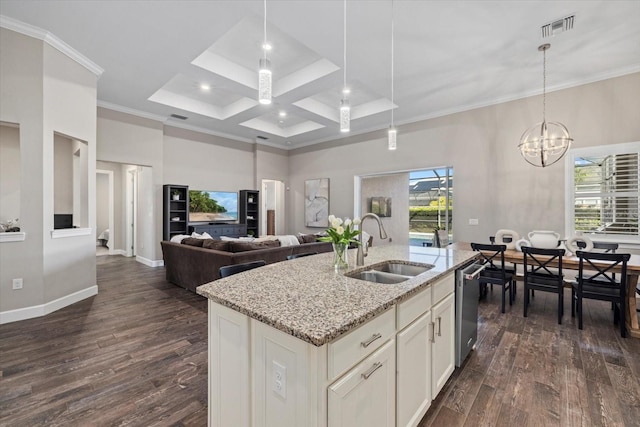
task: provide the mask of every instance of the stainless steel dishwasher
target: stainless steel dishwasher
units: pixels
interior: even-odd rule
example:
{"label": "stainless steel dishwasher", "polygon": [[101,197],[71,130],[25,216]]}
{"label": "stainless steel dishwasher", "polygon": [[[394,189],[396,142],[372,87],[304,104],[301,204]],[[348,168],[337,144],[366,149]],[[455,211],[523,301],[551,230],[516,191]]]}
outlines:
{"label": "stainless steel dishwasher", "polygon": [[477,262],[473,262],[457,270],[456,275],[456,304],[455,308],[456,322],[456,333],[455,337],[456,345],[456,366],[460,367],[470,352],[475,346],[477,339],[478,304],[479,294],[479,273],[486,268],[486,265]]}

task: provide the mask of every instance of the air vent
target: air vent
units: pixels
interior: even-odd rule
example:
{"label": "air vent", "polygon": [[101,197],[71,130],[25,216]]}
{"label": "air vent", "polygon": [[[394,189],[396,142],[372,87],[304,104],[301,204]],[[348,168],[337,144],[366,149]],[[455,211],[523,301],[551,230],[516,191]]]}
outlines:
{"label": "air vent", "polygon": [[542,37],[545,38],[557,35],[563,32],[573,29],[575,15],[572,15],[565,17],[544,25],[541,28]]}
{"label": "air vent", "polygon": [[268,137],[263,136],[259,135],[255,138],[263,140],[268,140]]}
{"label": "air vent", "polygon": [[181,120],[187,120],[188,118],[188,117],[176,114],[171,114],[170,117]]}

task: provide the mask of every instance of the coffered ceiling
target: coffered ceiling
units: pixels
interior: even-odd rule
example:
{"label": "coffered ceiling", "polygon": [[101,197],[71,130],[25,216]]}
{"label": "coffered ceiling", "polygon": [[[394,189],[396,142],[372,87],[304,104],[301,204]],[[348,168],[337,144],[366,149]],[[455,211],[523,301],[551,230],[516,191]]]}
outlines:
{"label": "coffered ceiling", "polygon": [[[257,68],[263,45],[264,1],[126,1],[0,0],[0,14],[52,33],[105,70],[98,82],[99,105],[158,119],[168,124],[240,140],[290,149],[344,137],[339,131],[338,110],[343,84],[343,1],[267,1],[267,40],[274,46],[269,55],[273,70],[274,102],[269,107],[257,103]],[[547,82],[549,91],[640,71],[640,1],[395,1],[392,12],[391,1],[347,1],[347,84],[351,90],[352,119],[350,135],[388,128],[393,107],[396,125],[537,94],[542,92],[542,56],[536,47],[545,42],[552,43],[547,55]],[[543,39],[540,26],[575,14],[574,29]],[[395,94],[391,103],[391,18],[395,23]],[[185,116],[186,120],[174,119],[171,115]]]}

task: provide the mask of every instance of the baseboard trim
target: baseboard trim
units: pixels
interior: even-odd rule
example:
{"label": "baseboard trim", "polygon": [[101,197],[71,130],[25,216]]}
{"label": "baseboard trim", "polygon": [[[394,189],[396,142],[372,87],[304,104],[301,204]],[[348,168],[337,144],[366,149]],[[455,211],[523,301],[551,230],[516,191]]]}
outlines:
{"label": "baseboard trim", "polygon": [[136,257],[136,261],[141,263],[150,267],[163,267],[164,265],[164,261],[162,260],[151,260],[137,255]]}
{"label": "baseboard trim", "polygon": [[41,317],[80,301],[98,294],[98,286],[96,285],[90,287],[62,297],[44,304],[12,310],[0,312],[0,324],[9,323],[34,318]]}
{"label": "baseboard trim", "polygon": [[111,251],[109,255],[117,255],[126,256],[126,251],[122,249],[114,249],[112,253],[111,254]]}

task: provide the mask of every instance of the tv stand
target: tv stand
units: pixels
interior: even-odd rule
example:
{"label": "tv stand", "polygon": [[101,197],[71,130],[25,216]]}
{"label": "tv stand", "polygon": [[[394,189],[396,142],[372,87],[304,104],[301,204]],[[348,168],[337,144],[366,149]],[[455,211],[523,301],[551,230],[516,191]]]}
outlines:
{"label": "tv stand", "polygon": [[206,232],[211,236],[215,238],[220,236],[235,237],[235,238],[247,236],[247,228],[246,224],[241,224],[217,223],[189,223],[189,234],[196,232],[200,234]]}

